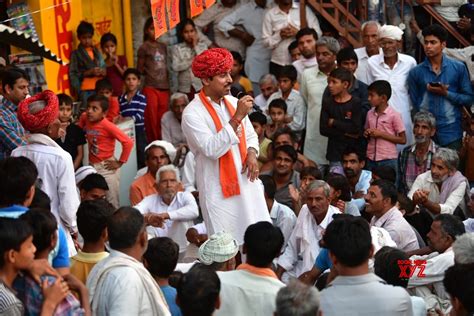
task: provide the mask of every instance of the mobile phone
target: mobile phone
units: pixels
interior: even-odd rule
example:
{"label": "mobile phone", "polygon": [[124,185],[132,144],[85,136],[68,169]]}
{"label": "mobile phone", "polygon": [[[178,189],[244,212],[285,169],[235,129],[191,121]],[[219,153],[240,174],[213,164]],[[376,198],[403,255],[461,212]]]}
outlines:
{"label": "mobile phone", "polygon": [[430,82],[429,85],[431,85],[433,87],[441,87],[441,83],[439,82]]}

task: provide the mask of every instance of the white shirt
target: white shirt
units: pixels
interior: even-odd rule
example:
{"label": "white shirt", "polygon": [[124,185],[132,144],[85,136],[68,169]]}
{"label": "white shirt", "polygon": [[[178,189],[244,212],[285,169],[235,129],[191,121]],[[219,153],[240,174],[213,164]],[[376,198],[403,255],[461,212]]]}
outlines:
{"label": "white shirt", "polygon": [[[312,269],[316,258],[320,250],[319,242],[322,238],[322,234],[332,220],[334,214],[338,214],[341,212],[335,207],[330,205],[323,220],[318,225],[305,203],[300,211],[295,228],[290,236],[287,246],[283,254],[278,259],[278,264],[286,270],[287,275],[285,279],[289,277],[298,277],[303,273]],[[306,235],[306,237],[302,236],[300,235]]]}
{"label": "white shirt", "polygon": [[223,32],[225,36],[231,36],[227,33],[238,26],[243,27],[245,31],[255,38],[254,42],[246,48],[246,55],[244,68],[245,72],[252,83],[258,83],[261,77],[269,72],[269,63],[271,54],[271,50],[264,46],[262,39],[262,22],[266,9],[257,6],[254,1],[239,6],[235,11],[228,15],[217,24],[217,29]]}
{"label": "white shirt", "polygon": [[186,155],[184,164],[181,171],[182,182],[184,186],[185,191],[191,193],[199,190],[196,188],[195,171],[195,164],[196,166],[194,154],[190,151]]}
{"label": "white shirt", "polygon": [[328,163],[326,156],[328,138],[320,134],[320,117],[322,106],[322,99],[324,91],[327,86],[327,76],[316,68],[305,69],[301,80],[300,93],[307,105],[307,110],[306,129],[307,131],[304,146],[304,155],[319,165],[327,165]]}
{"label": "white shirt", "polygon": [[181,125],[172,111],[168,111],[161,117],[161,123],[162,139],[171,143],[176,147],[180,144],[186,144],[186,140],[182,131]]}
{"label": "white shirt", "polygon": [[[96,309],[92,309],[92,315],[139,315],[154,316],[152,305],[161,307],[161,315],[171,315],[168,309],[161,291],[151,275],[143,266],[141,262],[119,251],[111,249],[109,256],[96,264],[89,275],[87,282],[87,286],[90,293],[90,301],[99,300]],[[155,302],[150,302],[150,292],[159,294],[155,296]],[[118,260],[123,262],[119,265],[112,263]],[[155,286],[156,288],[147,290],[147,286]],[[130,262],[130,267],[125,263]],[[139,276],[139,271],[142,272]],[[137,266],[140,268],[133,268]]]}
{"label": "white shirt", "polygon": [[174,240],[180,247],[180,252],[185,251],[189,243],[186,238],[186,232],[193,224],[193,220],[199,216],[198,207],[194,198],[190,192],[178,192],[169,205],[164,202],[160,195],[155,194],[145,197],[140,203],[135,206],[142,214],[153,213],[169,213],[170,220],[166,221],[163,228],[149,226],[147,229],[149,233],[154,237],[168,237]]}
{"label": "white shirt", "polygon": [[[353,50],[356,54],[358,58],[358,63],[357,68],[355,72],[355,77],[359,80],[366,84],[369,84],[368,69],[368,59],[370,58],[368,54],[367,53],[366,47],[361,47]],[[379,48],[379,54],[383,54],[383,52],[381,48]]]}
{"label": "white shirt", "polygon": [[266,116],[267,114],[266,115],[267,108],[267,99],[262,95],[264,94],[259,94],[254,98],[254,102],[262,111]]}
{"label": "white shirt", "polygon": [[[409,192],[408,197],[412,200],[414,192],[420,189],[423,190],[429,191],[428,200],[434,203],[440,203],[439,196],[440,198],[440,192],[437,184],[432,179],[431,171],[428,171],[419,175],[418,175]],[[462,209],[465,204],[464,200],[464,196],[466,191],[466,183],[462,182],[455,190],[453,190],[447,199],[444,204],[440,204],[440,214],[448,213],[446,214],[452,214],[459,205]]]}
{"label": "white shirt", "polygon": [[[242,246],[245,231],[248,226],[259,221],[270,221],[270,217],[267,209],[263,191],[263,187],[258,179],[251,183],[246,174],[241,173],[243,163],[241,159],[239,147],[239,138],[229,123],[230,115],[222,100],[219,105],[208,98],[224,127],[218,132],[210,115],[201,102],[198,94],[183,111],[182,127],[190,148],[195,156],[196,166],[196,180],[199,193],[199,199],[203,217],[210,235],[223,230],[230,233]],[[227,198],[223,196],[219,173],[219,158],[230,150],[232,154],[240,189],[240,194]],[[259,145],[257,136],[247,115],[242,122],[245,131],[247,148],[251,147],[258,151]],[[236,109],[237,99],[231,96],[225,97]]]}
{"label": "white shirt", "polygon": [[[304,100],[301,96],[299,92],[293,89],[292,89],[288,97],[285,101],[287,106],[287,115],[292,117],[292,121],[287,126],[292,130],[298,132],[303,130],[305,126],[306,116],[306,105]],[[279,90],[272,94],[267,101],[267,109],[269,108],[269,104],[275,99],[282,98],[282,94],[281,90]]]}
{"label": "white shirt", "polygon": [[[294,37],[290,38],[282,39],[280,35],[280,31],[290,25],[300,30],[300,14],[299,3],[293,2],[288,14],[283,11],[277,6],[274,7],[267,11],[263,20],[262,37],[264,45],[268,48],[272,50],[271,57],[271,61],[274,63],[282,66],[291,64],[291,60],[288,47],[294,39]],[[315,29],[320,38],[322,34],[318,20],[311,9],[307,6],[306,13],[307,27]]]}
{"label": "white shirt", "polygon": [[274,200],[272,208],[270,212],[270,216],[272,220],[274,226],[280,228],[283,234],[284,238],[284,244],[281,251],[284,251],[289,239],[292,232],[295,226],[297,218],[295,214],[290,208],[285,205],[281,204]]}
{"label": "white shirt", "polygon": [[275,310],[276,298],[279,289],[286,285],[275,278],[257,275],[245,270],[234,270],[236,271],[218,272],[217,273],[221,282],[221,287],[220,294],[221,304],[220,308],[215,311],[214,316],[251,315],[272,315]]}
{"label": "white shirt", "polygon": [[381,227],[388,231],[390,235],[397,245],[399,249],[405,251],[410,251],[414,250],[419,249],[419,247],[415,232],[408,222],[404,218],[402,214],[397,207],[394,206],[383,215],[380,218],[372,217],[371,222],[371,226]]}
{"label": "white shirt", "polygon": [[313,68],[318,66],[318,64],[315,56],[311,58],[307,59],[305,57],[301,56],[301,58],[293,62],[293,65],[297,71],[298,77],[297,77],[298,82],[301,82],[301,78],[305,69]]}
{"label": "white shirt", "polygon": [[433,8],[445,19],[450,22],[455,22],[459,21],[460,18],[458,14],[459,7],[464,4],[469,2],[466,0],[441,0],[439,5],[433,5]]}
{"label": "white shirt", "polygon": [[447,269],[455,264],[454,259],[454,253],[450,246],[444,253],[439,254],[437,251],[428,255],[420,256],[415,255],[410,257],[410,260],[426,260],[426,263],[424,271],[424,277],[418,277],[418,268],[413,274],[408,283],[408,289],[416,288],[414,290],[417,296],[425,297],[431,294],[434,294],[440,298],[445,300],[449,300],[449,296],[445,289],[443,284],[444,274]]}
{"label": "white shirt", "polygon": [[28,145],[22,146],[17,148],[12,152],[11,156],[16,157],[22,156],[28,158],[35,164],[38,171],[38,181],[42,190],[48,195],[51,200],[51,211],[55,216],[57,221],[64,227],[68,243],[69,255],[72,256],[76,254],[75,248],[70,233],[77,232],[76,213],[80,203],[76,189],[74,168],[71,155],[65,151],[50,138],[48,136],[40,134],[31,134],[30,137],[34,138],[38,137],[38,142],[32,143],[30,140]]}
{"label": "white shirt", "polygon": [[[414,143],[413,132],[413,126],[410,113],[411,103],[406,83],[409,72],[412,69],[417,65],[416,60],[412,57],[408,55],[398,53],[398,59],[392,70],[384,61],[384,57],[383,53],[370,57],[368,60],[368,76],[369,84],[377,80],[385,80],[390,83],[392,90],[392,95],[388,102],[397,112],[401,114],[404,123],[406,136],[406,144],[410,144]],[[402,150],[405,145],[400,145],[396,147]]]}

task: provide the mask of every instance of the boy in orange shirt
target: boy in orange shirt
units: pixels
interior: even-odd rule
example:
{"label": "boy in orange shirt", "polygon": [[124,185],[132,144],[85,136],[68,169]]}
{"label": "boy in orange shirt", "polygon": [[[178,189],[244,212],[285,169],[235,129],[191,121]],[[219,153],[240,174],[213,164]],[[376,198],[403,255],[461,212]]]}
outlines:
{"label": "boy in orange shirt", "polygon": [[106,118],[110,121],[114,123],[120,120],[120,108],[118,98],[119,97],[113,96],[113,87],[111,83],[106,77],[97,81],[95,87],[95,94],[105,96],[109,101],[109,107],[107,111]]}
{"label": "boy in orange shirt", "polygon": [[[89,163],[106,179],[109,189],[107,196],[108,201],[115,207],[119,207],[120,168],[128,159],[133,146],[133,140],[129,137],[111,122],[105,119],[109,104],[108,100],[105,96],[93,95],[87,99],[87,109],[84,116],[83,114],[78,125],[84,129],[88,143],[89,153]],[[118,160],[114,157],[115,145],[116,140],[122,144],[122,152]]]}
{"label": "boy in orange shirt", "polygon": [[98,49],[93,46],[92,40],[94,32],[94,28],[92,24],[85,21],[81,21],[76,31],[80,43],[77,49],[72,52],[71,54],[69,66],[69,75],[71,86],[77,95],[79,100],[85,105],[88,97],[94,93],[96,81],[106,76],[106,67],[104,59]]}

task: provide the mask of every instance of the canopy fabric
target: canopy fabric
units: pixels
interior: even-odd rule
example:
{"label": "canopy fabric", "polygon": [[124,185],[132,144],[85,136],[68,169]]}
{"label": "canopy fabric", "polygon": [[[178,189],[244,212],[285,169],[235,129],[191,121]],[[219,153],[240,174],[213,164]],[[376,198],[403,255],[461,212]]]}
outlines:
{"label": "canopy fabric", "polygon": [[29,35],[23,32],[15,30],[15,29],[5,25],[0,24],[0,42],[20,48],[42,57],[64,65],[65,64],[58,56],[53,53],[38,40],[34,39]]}

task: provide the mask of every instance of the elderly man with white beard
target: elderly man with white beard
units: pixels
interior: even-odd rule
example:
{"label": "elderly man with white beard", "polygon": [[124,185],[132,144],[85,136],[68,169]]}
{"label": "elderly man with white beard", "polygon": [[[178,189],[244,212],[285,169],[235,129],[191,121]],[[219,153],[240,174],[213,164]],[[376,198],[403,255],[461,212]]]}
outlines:
{"label": "elderly man with white beard", "polygon": [[[466,199],[468,195],[469,185],[468,181],[457,169],[459,158],[457,152],[453,150],[445,148],[439,148],[437,152],[433,155],[431,165],[431,170],[421,174],[417,177],[408,195],[415,205],[425,208],[432,216],[439,214],[453,214],[458,206],[466,215]],[[463,215],[461,212],[457,215]]]}
{"label": "elderly man with white beard", "polygon": [[147,228],[148,234],[154,237],[168,237],[174,240],[179,246],[180,260],[183,260],[188,244],[185,235],[187,230],[193,225],[193,220],[198,217],[199,213],[197,204],[191,193],[187,192],[178,192],[179,183],[179,170],[173,165],[166,165],[157,170],[156,177],[156,185],[159,193],[145,197],[140,203],[135,206],[144,216],[146,225],[151,226]]}
{"label": "elderly man with white beard", "polygon": [[433,154],[437,151],[439,147],[432,139],[436,131],[436,119],[432,113],[425,111],[420,111],[414,115],[414,125],[413,132],[415,140],[415,143],[407,146],[399,153],[398,164],[399,183],[398,187],[405,195],[409,192],[418,175],[430,170]]}

